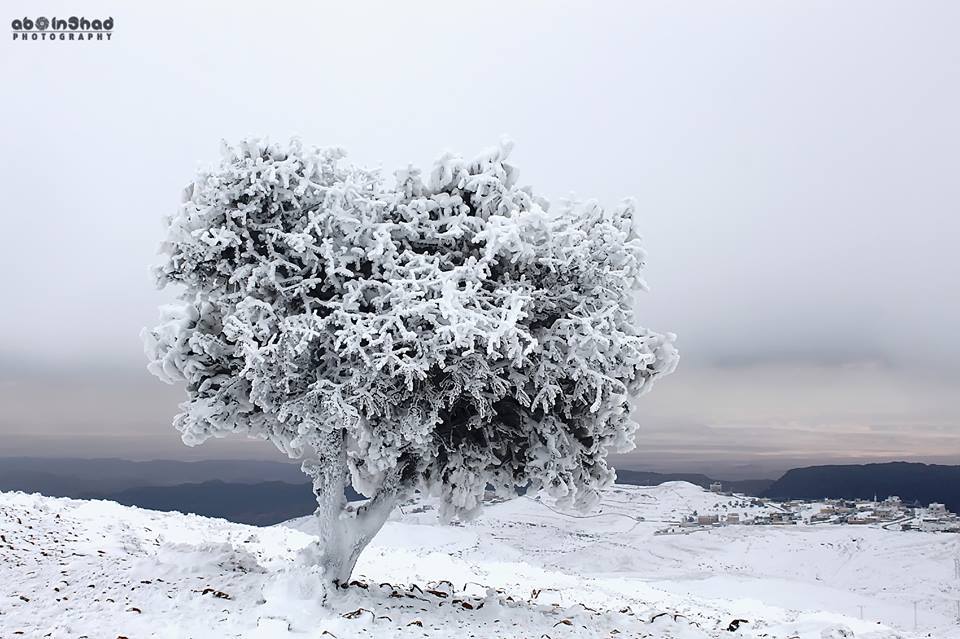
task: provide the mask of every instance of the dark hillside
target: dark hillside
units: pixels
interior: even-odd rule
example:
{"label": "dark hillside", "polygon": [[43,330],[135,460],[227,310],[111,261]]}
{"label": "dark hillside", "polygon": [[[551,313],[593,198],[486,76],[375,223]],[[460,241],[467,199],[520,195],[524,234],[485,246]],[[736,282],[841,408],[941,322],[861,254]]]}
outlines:
{"label": "dark hillside", "polygon": [[853,465],[815,466],[790,470],[765,491],[764,496],[776,499],[811,499],[828,498],[871,499],[875,496],[881,499],[895,494],[905,501],[918,501],[924,504],[935,502],[944,503],[953,512],[960,511],[960,466],[954,466],[901,462]]}

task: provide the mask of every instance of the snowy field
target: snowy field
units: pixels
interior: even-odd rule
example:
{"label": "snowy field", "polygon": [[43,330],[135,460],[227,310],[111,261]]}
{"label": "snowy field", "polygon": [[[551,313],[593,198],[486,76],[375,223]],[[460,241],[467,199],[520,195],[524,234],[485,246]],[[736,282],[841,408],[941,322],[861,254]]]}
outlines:
{"label": "snowy field", "polygon": [[330,595],[324,607],[317,575],[299,565],[296,554],[311,541],[309,518],[265,529],[194,516],[146,511],[106,502],[88,502],[0,492],[0,637],[88,638],[350,637],[637,637],[691,639],[706,637],[835,638],[960,637],[956,615],[960,589],[952,563],[960,550],[960,536],[845,526],[730,526],[677,535],[653,534],[691,511],[755,515],[771,507],[752,507],[742,499],[716,495],[684,482],[652,487],[618,486],[608,492],[599,510],[585,517],[561,513],[530,497],[494,504],[477,520],[465,525],[439,526],[429,506],[409,504],[397,513],[361,558],[353,586]]}

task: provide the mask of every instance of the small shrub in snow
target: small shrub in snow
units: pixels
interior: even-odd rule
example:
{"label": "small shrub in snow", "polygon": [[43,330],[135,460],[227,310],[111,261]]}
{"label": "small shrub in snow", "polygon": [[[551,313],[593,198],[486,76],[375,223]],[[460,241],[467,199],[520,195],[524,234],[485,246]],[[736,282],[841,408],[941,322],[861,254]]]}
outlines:
{"label": "small shrub in snow", "polygon": [[[179,285],[180,303],[164,308],[160,325],[144,333],[150,371],[167,382],[185,382],[188,397],[174,423],[188,445],[235,433],[265,439],[302,463],[316,489],[322,541],[318,558],[332,579],[347,579],[359,553],[382,525],[396,501],[414,489],[440,497],[446,517],[469,517],[479,509],[486,485],[511,496],[518,486],[541,487],[563,505],[588,508],[615,476],[604,460],[608,452],[630,450],[635,430],[629,402],[677,364],[673,338],[640,327],[634,315],[632,294],[643,287],[644,258],[631,200],[609,210],[594,202],[565,201],[554,207],[517,184],[517,170],[507,162],[510,146],[504,144],[472,161],[444,154],[426,177],[413,167],[397,172],[395,185],[387,185],[378,172],[347,165],[340,149],[315,149],[251,140],[224,149],[221,165],[197,175],[168,224],[157,274],[160,286]],[[342,492],[348,482],[371,499],[356,508],[348,507]]]}

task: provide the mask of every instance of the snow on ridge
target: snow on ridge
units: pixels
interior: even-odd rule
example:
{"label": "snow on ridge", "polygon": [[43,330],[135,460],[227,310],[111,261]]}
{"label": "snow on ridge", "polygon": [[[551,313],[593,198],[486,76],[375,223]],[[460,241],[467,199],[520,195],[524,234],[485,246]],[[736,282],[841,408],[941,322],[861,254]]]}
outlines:
{"label": "snow on ridge", "polygon": [[[578,575],[585,591],[637,597],[694,617],[736,617],[758,620],[770,636],[816,636],[838,623],[858,631],[856,636],[886,636],[892,626],[903,636],[909,636],[913,626],[913,601],[918,601],[920,636],[932,630],[935,637],[960,637],[954,617],[958,586],[945,571],[960,548],[960,537],[884,530],[878,527],[820,526],[728,526],[694,529],[687,534],[657,535],[658,531],[697,510],[700,514],[739,514],[743,520],[780,511],[782,506],[747,497],[713,493],[683,481],[652,486],[616,485],[604,493],[600,507],[587,515],[559,510],[533,496],[490,505],[475,521],[458,527],[463,544],[454,550],[464,559],[518,561],[562,574]],[[398,515],[378,543],[393,547],[398,539],[417,539],[433,533],[435,517],[427,504],[416,504],[408,513]],[[426,541],[419,546],[409,541],[413,551],[427,552],[432,542]]]}
{"label": "snow on ridge", "polygon": [[480,573],[467,575],[469,583],[416,580],[417,574],[406,575],[412,584],[397,578],[395,565],[414,559],[401,549],[399,562],[381,547],[377,561],[388,563],[375,580],[361,578],[354,586],[327,596],[327,607],[320,605],[325,595],[318,573],[295,562],[296,555],[313,537],[282,526],[259,528],[177,513],[159,513],[102,502],[88,502],[14,493],[0,493],[0,584],[0,636],[19,634],[29,637],[269,637],[372,636],[376,637],[447,636],[469,630],[477,637],[529,637],[559,627],[570,637],[606,636],[615,628],[628,636],[651,624],[671,637],[708,637],[689,621],[668,615],[649,621],[658,611],[646,607],[589,609],[577,604],[551,601],[549,596],[527,591],[523,598],[482,585]]}
{"label": "snow on ridge", "polygon": [[[752,558],[743,543],[759,544],[762,555],[799,553],[804,546],[786,544],[795,531],[752,531],[746,542],[728,536],[732,529],[665,538],[652,536],[656,513],[679,511],[692,501],[729,500],[690,485],[650,487],[617,486],[606,493],[597,516],[574,518],[530,497],[494,504],[472,523],[440,527],[424,522],[429,511],[390,522],[360,560],[355,585],[329,596],[324,608],[319,576],[296,561],[297,554],[313,539],[308,529],[296,530],[297,524],[261,528],[177,513],[159,513],[106,502],[91,502],[0,492],[0,636],[101,637],[321,637],[325,631],[339,637],[541,637],[646,636],[684,638],[743,636],[819,638],[844,626],[869,639],[912,635],[843,614],[803,606],[823,595],[823,589],[781,573],[764,576],[752,565],[734,566],[733,561]],[[755,580],[763,578],[769,589],[798,593],[794,606],[753,599]],[[862,552],[880,553],[879,541],[860,531]],[[743,619],[734,635],[726,630],[735,619]],[[828,542],[819,528],[814,543]],[[816,544],[805,561],[817,559]],[[646,571],[631,556],[649,564]],[[720,552],[729,545],[737,552]]]}

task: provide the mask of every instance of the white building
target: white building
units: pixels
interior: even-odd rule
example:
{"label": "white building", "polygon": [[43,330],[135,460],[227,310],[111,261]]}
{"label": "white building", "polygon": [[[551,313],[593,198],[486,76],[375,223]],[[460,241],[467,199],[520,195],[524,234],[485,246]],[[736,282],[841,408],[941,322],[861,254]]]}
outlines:
{"label": "white building", "polygon": [[919,529],[924,532],[960,532],[960,520],[953,518],[931,518],[925,517],[920,520]]}

